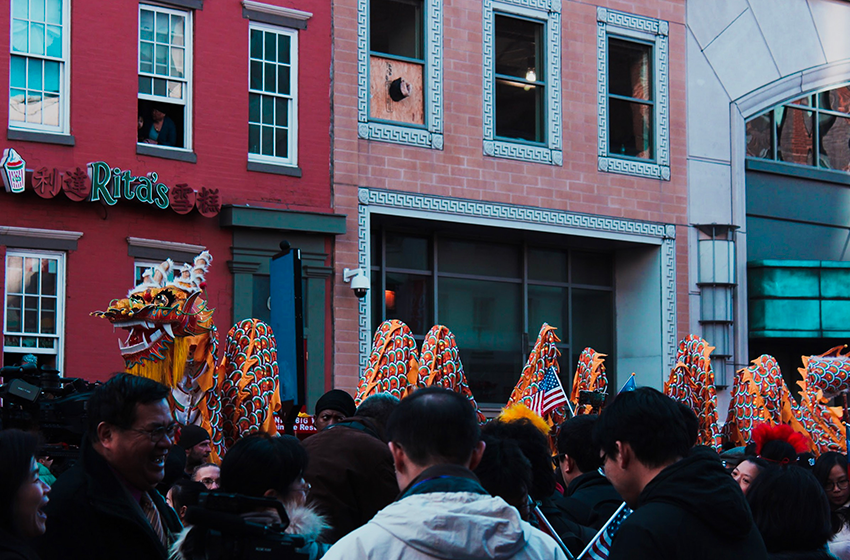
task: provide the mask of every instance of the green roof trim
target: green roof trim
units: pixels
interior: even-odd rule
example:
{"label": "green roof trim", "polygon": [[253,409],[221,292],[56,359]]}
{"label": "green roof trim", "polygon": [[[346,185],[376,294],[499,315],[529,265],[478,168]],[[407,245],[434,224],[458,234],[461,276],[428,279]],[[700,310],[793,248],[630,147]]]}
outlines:
{"label": "green roof trim", "polygon": [[346,215],[340,214],[330,214],[246,206],[224,205],[219,218],[221,227],[230,227],[304,232],[325,234],[340,235],[346,233]]}

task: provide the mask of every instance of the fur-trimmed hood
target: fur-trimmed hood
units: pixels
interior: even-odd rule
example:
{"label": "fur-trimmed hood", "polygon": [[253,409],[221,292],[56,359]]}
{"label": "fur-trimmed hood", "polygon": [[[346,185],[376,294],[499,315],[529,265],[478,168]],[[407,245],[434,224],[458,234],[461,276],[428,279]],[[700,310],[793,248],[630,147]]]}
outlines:
{"label": "fur-trimmed hood", "polygon": [[[311,557],[319,558],[330,545],[319,544],[314,541],[320,541],[322,536],[330,527],[325,517],[318,513],[314,507],[306,505],[297,505],[291,503],[283,505],[290,522],[284,533],[303,536],[308,544],[303,551],[310,553]],[[189,533],[193,530],[194,526],[187,526],[180,533],[169,549],[169,560],[183,560],[182,547]]]}
{"label": "fur-trimmed hood", "polygon": [[290,523],[285,532],[288,534],[297,534],[305,537],[307,541],[321,540],[321,537],[330,527],[325,517],[318,513],[312,505],[300,505],[286,504],[285,509],[289,517]]}

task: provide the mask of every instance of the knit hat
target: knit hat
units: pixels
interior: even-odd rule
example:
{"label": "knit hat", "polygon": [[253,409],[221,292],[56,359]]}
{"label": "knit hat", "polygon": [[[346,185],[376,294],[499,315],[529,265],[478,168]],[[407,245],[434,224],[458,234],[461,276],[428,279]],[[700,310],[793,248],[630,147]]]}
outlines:
{"label": "knit hat", "polygon": [[199,426],[190,424],[182,428],[179,441],[180,446],[187,450],[203,442],[211,440],[209,433],[203,428]]}
{"label": "knit hat", "polygon": [[355,416],[356,410],[356,406],[353,398],[345,391],[335,389],[326,393],[316,402],[315,413],[317,416],[321,411],[329,409],[343,413],[347,417]]}

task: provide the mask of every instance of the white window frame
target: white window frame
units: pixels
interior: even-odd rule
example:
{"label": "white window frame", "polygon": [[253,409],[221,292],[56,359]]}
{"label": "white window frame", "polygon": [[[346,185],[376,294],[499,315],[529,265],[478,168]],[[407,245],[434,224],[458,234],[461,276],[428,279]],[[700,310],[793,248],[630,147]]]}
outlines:
{"label": "white window frame", "polygon": [[[192,136],[193,125],[192,121],[193,93],[193,40],[194,36],[193,27],[193,11],[168,8],[159,5],[140,3],[138,7],[137,20],[137,38],[136,43],[137,77],[142,75],[140,67],[141,15],[143,9],[185,17],[184,39],[185,43],[184,58],[185,102],[171,98],[138,92],[138,83],[136,87],[137,93],[137,100],[144,100],[173,105],[184,105],[183,140],[183,147],[178,147],[155,145],[150,145],[151,148],[184,152],[192,152]],[[149,73],[143,74],[162,79],[164,77]],[[180,81],[178,78],[172,81]]]}
{"label": "white window frame", "polygon": [[[563,166],[561,100],[561,2],[557,0],[542,0],[531,2],[524,0],[483,0],[483,84],[483,152],[487,156]],[[496,14],[533,20],[542,24],[545,30],[541,37],[541,51],[545,57],[543,64],[546,78],[544,103],[545,127],[543,142],[528,142],[521,140],[511,140],[496,136],[495,87],[495,18]]]}
{"label": "white window frame", "polygon": [[250,38],[252,30],[275,33],[279,35],[285,35],[290,37],[290,89],[291,105],[289,115],[289,155],[285,158],[274,156],[270,156],[248,152],[248,161],[252,162],[292,167],[297,167],[298,163],[299,118],[299,56],[300,52],[298,40],[299,36],[297,29],[277,26],[251,21],[249,25],[248,36],[248,70],[246,74],[248,90],[248,94],[269,95],[275,97],[285,97],[280,95],[251,89],[250,84]]}
{"label": "white window frame", "polygon": [[16,54],[12,49],[14,24],[13,7],[14,0],[9,3],[10,27],[9,50],[10,54],[9,71],[9,80],[7,93],[9,104],[11,103],[11,56],[20,56],[25,59],[36,58],[45,61],[54,61],[60,63],[59,98],[59,107],[60,113],[58,126],[31,123],[11,120],[11,110],[9,114],[8,127],[14,129],[68,135],[70,130],[70,78],[71,72],[70,68],[71,60],[70,54],[71,18],[70,0],[63,0],[62,11],[62,58],[49,57],[45,55],[33,55],[28,52]]}
{"label": "white window frame", "polygon": [[[598,167],[599,171],[666,180],[670,180],[669,103],[668,74],[669,70],[668,42],[669,26],[667,21],[619,12],[599,7],[597,11],[597,65]],[[654,134],[653,159],[647,159],[610,154],[608,134],[608,49],[609,37],[651,45],[653,54],[653,77],[654,109],[653,116]]]}
{"label": "white window frame", "polygon": [[[9,256],[16,256],[24,259],[33,257],[42,258],[57,259],[58,263],[57,277],[56,312],[56,335],[51,335],[11,332],[6,331],[8,314],[7,303],[8,297],[4,281],[3,318],[3,353],[29,354],[40,355],[56,355],[56,369],[64,372],[65,316],[66,286],[66,253],[60,252],[8,248],[4,261],[4,279],[7,275]],[[42,338],[57,338],[57,344],[55,349],[16,347],[7,347],[4,339],[8,336],[34,336]],[[23,324],[24,318],[21,318]]]}

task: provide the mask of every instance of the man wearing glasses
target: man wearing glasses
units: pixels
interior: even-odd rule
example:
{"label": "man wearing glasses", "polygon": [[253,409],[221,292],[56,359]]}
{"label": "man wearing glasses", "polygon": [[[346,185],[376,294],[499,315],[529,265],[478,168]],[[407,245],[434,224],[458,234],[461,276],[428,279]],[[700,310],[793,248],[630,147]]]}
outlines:
{"label": "man wearing glasses", "polygon": [[165,459],[178,434],[178,425],[174,420],[167,401],[168,389],[155,381],[127,374],[118,374],[96,389],[88,403],[88,433],[83,442],[78,462],[57,480],[52,489],[50,505],[45,510],[47,517],[47,531],[37,544],[41,560],[64,559],[118,558],[122,560],[167,558],[167,549],[172,539],[182,528],[177,516],[155,489],[156,484],[163,479]]}

